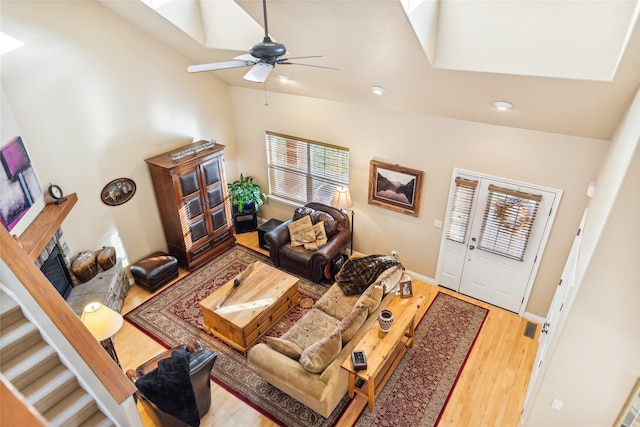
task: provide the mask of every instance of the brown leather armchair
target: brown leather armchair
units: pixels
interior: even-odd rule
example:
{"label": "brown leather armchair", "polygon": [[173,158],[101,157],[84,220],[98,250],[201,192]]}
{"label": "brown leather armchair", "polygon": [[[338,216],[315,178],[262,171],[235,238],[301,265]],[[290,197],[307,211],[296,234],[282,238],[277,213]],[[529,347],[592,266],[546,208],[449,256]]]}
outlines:
{"label": "brown leather armchair", "polygon": [[[171,356],[174,351],[186,350],[190,354],[189,365],[189,373],[195,396],[198,412],[200,418],[208,412],[211,405],[211,392],[210,373],[217,357],[217,353],[206,350],[197,338],[192,338],[188,343],[173,348],[164,352],[141,365],[134,370],[129,368],[126,373],[127,377],[135,384],[139,378],[152,371],[158,367],[158,362]],[[136,395],[147,413],[156,425],[164,427],[187,427],[187,424],[177,418],[162,410],[158,406],[152,402],[139,390]]]}
{"label": "brown leather armchair", "polygon": [[[325,267],[330,266],[332,259],[344,250],[350,241],[350,227],[348,215],[340,210],[324,204],[312,202],[305,205],[303,209],[298,208],[293,218],[286,221],[273,230],[265,234],[265,242],[269,245],[270,257],[274,265],[301,276],[306,277],[317,283],[319,283],[325,275]],[[336,223],[326,228],[328,240],[327,244],[316,250],[307,250],[300,246],[292,247],[288,227],[293,221],[305,215],[304,210],[311,210],[312,221],[322,220],[323,216],[316,213],[327,213]]]}

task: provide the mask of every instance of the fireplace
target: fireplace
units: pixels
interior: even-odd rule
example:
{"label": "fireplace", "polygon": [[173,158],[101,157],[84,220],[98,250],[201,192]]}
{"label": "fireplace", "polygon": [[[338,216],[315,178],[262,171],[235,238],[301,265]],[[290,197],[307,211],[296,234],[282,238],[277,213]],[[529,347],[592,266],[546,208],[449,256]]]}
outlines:
{"label": "fireplace", "polygon": [[66,299],[70,293],[73,286],[72,280],[67,268],[62,254],[57,244],[55,245],[47,260],[43,263],[40,269],[49,280],[61,296]]}
{"label": "fireplace", "polygon": [[47,278],[61,295],[65,298],[69,295],[71,289],[79,283],[75,277],[71,273],[71,253],[63,235],[62,229],[58,228],[39,255],[34,261],[35,265],[44,273]]}

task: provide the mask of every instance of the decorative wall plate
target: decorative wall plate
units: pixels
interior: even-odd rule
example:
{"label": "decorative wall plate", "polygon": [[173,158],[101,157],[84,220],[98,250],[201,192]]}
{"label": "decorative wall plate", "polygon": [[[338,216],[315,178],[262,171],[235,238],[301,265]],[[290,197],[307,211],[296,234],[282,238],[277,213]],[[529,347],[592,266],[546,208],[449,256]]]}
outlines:
{"label": "decorative wall plate", "polygon": [[128,178],[119,178],[108,183],[103,189],[101,193],[101,199],[106,205],[115,206],[125,203],[131,199],[135,193],[136,189],[136,185],[134,181]]}

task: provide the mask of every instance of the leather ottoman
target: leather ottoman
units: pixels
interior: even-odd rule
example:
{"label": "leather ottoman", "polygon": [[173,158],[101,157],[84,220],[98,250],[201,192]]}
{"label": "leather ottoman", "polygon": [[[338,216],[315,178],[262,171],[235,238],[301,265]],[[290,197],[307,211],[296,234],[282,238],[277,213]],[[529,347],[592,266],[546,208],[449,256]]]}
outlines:
{"label": "leather ottoman", "polygon": [[178,276],[178,263],[176,258],[163,252],[156,252],[130,266],[130,271],[136,283],[153,292]]}

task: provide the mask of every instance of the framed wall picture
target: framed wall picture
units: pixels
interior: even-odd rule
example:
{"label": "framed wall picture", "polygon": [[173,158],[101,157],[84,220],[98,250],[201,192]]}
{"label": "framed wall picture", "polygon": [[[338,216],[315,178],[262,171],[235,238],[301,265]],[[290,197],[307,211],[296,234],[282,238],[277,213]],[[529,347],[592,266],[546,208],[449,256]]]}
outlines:
{"label": "framed wall picture", "polygon": [[423,179],[423,172],[421,171],[374,160],[371,160],[370,164],[369,187],[368,204],[377,205],[398,212],[417,217],[419,208],[421,191]]}
{"label": "framed wall picture", "polygon": [[10,231],[17,225],[20,220],[35,203],[42,194],[41,188],[24,143],[22,137],[18,136],[0,148],[0,222]]}
{"label": "framed wall picture", "polygon": [[128,178],[118,178],[108,183],[103,189],[101,193],[101,200],[106,204],[110,206],[115,206],[123,204],[132,198],[136,190],[136,185],[134,181]]}
{"label": "framed wall picture", "polygon": [[400,294],[401,298],[408,298],[413,296],[412,281],[411,277],[405,276],[403,277],[402,277],[399,283],[400,290]]}

